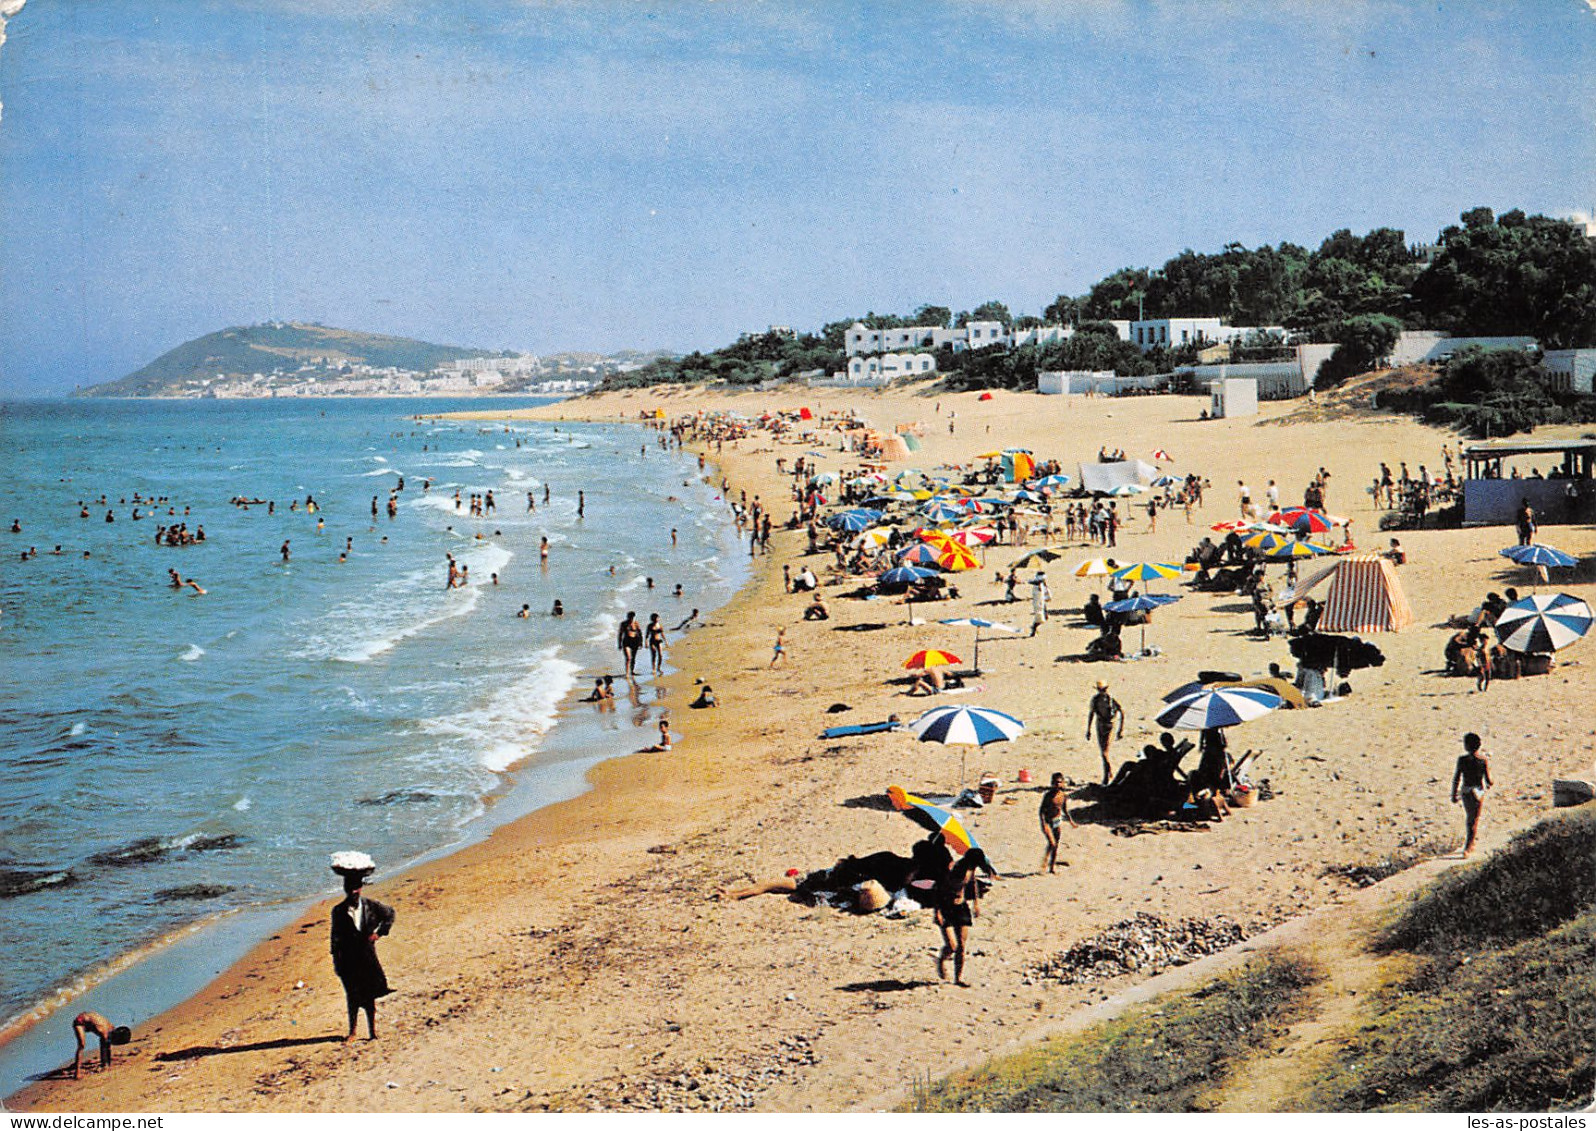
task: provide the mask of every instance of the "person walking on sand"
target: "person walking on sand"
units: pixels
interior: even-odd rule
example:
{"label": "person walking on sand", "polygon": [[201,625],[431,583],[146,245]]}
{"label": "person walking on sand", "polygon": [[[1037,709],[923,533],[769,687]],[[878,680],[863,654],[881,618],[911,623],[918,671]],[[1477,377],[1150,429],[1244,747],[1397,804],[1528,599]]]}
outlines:
{"label": "person walking on sand", "polygon": [[629,612],[618,629],[617,646],[623,653],[625,675],[631,677],[635,675],[635,666],[638,654],[644,642],[643,628],[637,623],[635,612]]}
{"label": "person walking on sand", "polygon": [[1064,822],[1068,821],[1071,828],[1078,827],[1068,809],[1068,797],[1063,773],[1054,772],[1052,776],[1050,786],[1044,793],[1039,806],[1039,818],[1045,842],[1043,863],[1051,874],[1056,872],[1057,856]]}
{"label": "person walking on sand", "polygon": [[1110,744],[1116,715],[1118,719],[1118,737],[1123,738],[1125,715],[1123,708],[1108,692],[1108,683],[1098,680],[1095,693],[1089,704],[1086,738],[1092,739],[1094,727],[1103,765],[1103,784],[1107,785],[1111,776],[1112,769],[1109,757]]}
{"label": "person walking on sand", "polygon": [[786,628],[782,627],[778,631],[773,647],[773,656],[768,666],[773,669],[784,660],[786,654],[785,635]]}
{"label": "person walking on sand", "polygon": [[1451,798],[1454,805],[1461,800],[1465,813],[1466,838],[1462,853],[1465,858],[1471,855],[1476,843],[1485,790],[1493,785],[1489,770],[1489,757],[1481,752],[1481,737],[1470,731],[1463,738],[1465,754],[1458,758],[1451,787]]}
{"label": "person walking on sand", "polygon": [[1044,573],[1039,570],[1031,581],[1032,620],[1030,636],[1034,637],[1046,619],[1047,613],[1047,604],[1051,596]]}
{"label": "person walking on sand", "polygon": [[946,874],[936,888],[934,919],[942,934],[943,946],[937,960],[938,974],[945,981],[947,977],[946,966],[948,958],[953,958],[955,985],[969,987],[963,976],[969,932],[980,912],[978,882],[975,875],[977,869],[987,867],[983,849],[971,848]]}
{"label": "person walking on sand", "polygon": [[368,1039],[375,1040],[375,1000],[392,992],[376,952],[376,941],[391,930],[395,917],[394,911],[384,904],[363,897],[365,874],[357,871],[344,874],[345,899],[334,908],[331,915],[331,952],[335,971],[345,989],[349,1028],[344,1043],[354,1041],[359,1013],[363,1010],[367,1014]]}
{"label": "person walking on sand", "polygon": [[72,1024],[76,1045],[73,1063],[73,1079],[80,1079],[82,1056],[86,1046],[86,1035],[92,1034],[98,1038],[100,1067],[103,1071],[110,1068],[112,1060],[111,1045],[126,1045],[131,1040],[131,1030],[125,1026],[112,1026],[108,1019],[96,1012],[82,1012],[75,1017]]}

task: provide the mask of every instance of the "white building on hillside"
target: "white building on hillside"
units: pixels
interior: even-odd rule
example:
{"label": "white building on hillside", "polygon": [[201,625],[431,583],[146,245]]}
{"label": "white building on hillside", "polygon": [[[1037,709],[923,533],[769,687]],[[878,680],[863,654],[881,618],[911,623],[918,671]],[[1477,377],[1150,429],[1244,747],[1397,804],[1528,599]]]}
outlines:
{"label": "white building on hillside", "polygon": [[1194,344],[1202,345],[1238,341],[1255,332],[1273,332],[1285,337],[1284,327],[1246,327],[1226,326],[1219,317],[1193,317],[1187,318],[1143,319],[1130,322],[1128,340],[1145,352],[1157,347],[1172,349]]}

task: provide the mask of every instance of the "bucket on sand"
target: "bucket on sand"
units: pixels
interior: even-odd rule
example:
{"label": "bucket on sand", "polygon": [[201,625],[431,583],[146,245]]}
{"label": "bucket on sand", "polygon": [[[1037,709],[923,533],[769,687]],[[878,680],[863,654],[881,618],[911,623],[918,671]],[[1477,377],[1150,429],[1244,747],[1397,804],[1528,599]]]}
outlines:
{"label": "bucket on sand", "polygon": [[984,805],[989,805],[993,803],[999,782],[995,777],[983,777],[978,785],[978,792]]}
{"label": "bucket on sand", "polygon": [[1032,782],[1032,778],[1031,773],[1028,768],[1020,768],[1017,775],[1017,781],[1022,784],[1028,784]]}

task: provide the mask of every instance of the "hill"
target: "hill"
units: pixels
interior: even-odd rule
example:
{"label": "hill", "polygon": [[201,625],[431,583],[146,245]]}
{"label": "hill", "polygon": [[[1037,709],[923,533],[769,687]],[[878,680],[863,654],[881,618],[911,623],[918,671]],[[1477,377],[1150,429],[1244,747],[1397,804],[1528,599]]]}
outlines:
{"label": "hill", "polygon": [[358,332],[306,323],[272,322],[253,326],[228,328],[186,342],[125,377],[77,391],[77,396],[120,396],[131,397],[193,395],[193,385],[220,377],[271,373],[275,371],[333,374],[348,366],[361,365],[424,372],[454,360],[493,355],[490,351],[463,348],[398,337]]}

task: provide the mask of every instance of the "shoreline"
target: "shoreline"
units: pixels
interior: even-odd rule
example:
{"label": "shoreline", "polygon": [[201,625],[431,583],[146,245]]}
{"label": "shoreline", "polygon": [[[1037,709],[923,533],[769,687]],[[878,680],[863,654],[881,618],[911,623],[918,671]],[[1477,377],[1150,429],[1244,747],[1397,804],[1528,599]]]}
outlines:
{"label": "shoreline", "polygon": [[[213,912],[154,935],[105,962],[76,973],[44,997],[0,1021],[0,1109],[11,1096],[27,1088],[35,1075],[56,1066],[61,1058],[45,1050],[71,1042],[70,1014],[89,1008],[143,1024],[183,1007],[284,929],[338,893],[334,882],[321,892],[306,892]],[[399,879],[486,841],[499,829],[592,791],[591,769],[604,762],[626,757],[651,739],[654,704],[672,705],[664,684],[678,671],[668,658],[664,674],[637,678],[637,704],[629,705],[623,694],[610,717],[619,720],[622,707],[635,716],[629,726],[608,727],[580,698],[588,685],[579,679],[557,705],[539,746],[530,754],[498,772],[498,784],[480,797],[481,811],[454,829],[454,836],[383,871],[387,879]],[[739,568],[733,560],[720,602],[706,609],[697,632],[702,632],[754,577],[735,578]],[[515,420],[501,410],[459,419]],[[544,397],[544,404],[508,410],[518,414],[561,402]],[[449,420],[455,412],[421,413],[420,419]],[[593,643],[584,662],[606,654],[605,646]],[[736,539],[726,539],[721,554],[736,554]],[[705,513],[721,521],[717,503],[709,500]],[[682,470],[697,477],[709,474],[691,468],[689,460]],[[101,398],[127,400],[182,400],[191,398]],[[526,400],[525,395],[505,394],[500,399]],[[218,963],[211,950],[229,956]]]}
{"label": "shoreline", "polygon": [[[977,996],[957,997],[927,978],[933,933],[927,925],[808,910],[771,898],[727,905],[704,902],[717,885],[911,842],[901,820],[863,803],[894,779],[913,784],[948,773],[946,754],[881,736],[830,744],[814,740],[828,702],[848,702],[852,721],[915,707],[878,682],[933,626],[909,627],[890,605],[839,601],[829,627],[795,626],[790,664],[774,674],[764,668],[774,627],[797,619],[775,565],[800,559],[801,533],[777,531],[776,548],[718,614],[717,630],[676,644],[665,692],[678,705],[692,673],[714,682],[722,708],[672,718],[681,739],[671,754],[612,757],[589,769],[590,791],[504,825],[482,840],[374,889],[401,914],[383,955],[401,992],[384,1004],[387,1040],[343,1050],[258,1048],[293,1025],[302,1033],[337,1029],[342,1007],[324,953],[325,906],[313,908],[193,998],[136,1032],[129,1064],[83,1082],[35,1085],[17,1097],[26,1107],[83,1109],[86,1096],[114,1110],[208,1110],[226,1095],[248,1110],[602,1110],[695,1107],[675,1078],[733,1082],[724,1102],[739,1109],[836,1110],[920,1071],[940,1072],[1130,984],[1032,989],[1015,979],[1024,964],[1137,909],[1170,916],[1223,914],[1262,925],[1338,903],[1349,894],[1324,868],[1391,849],[1405,836],[1447,837],[1455,831],[1433,784],[1465,714],[1514,750],[1487,839],[1493,842],[1549,805],[1531,787],[1577,759],[1551,737],[1572,723],[1569,689],[1530,679],[1475,699],[1456,681],[1433,683],[1419,672],[1440,643],[1428,625],[1494,579],[1474,531],[1418,531],[1405,577],[1419,622],[1405,634],[1376,637],[1392,664],[1353,676],[1360,693],[1347,705],[1253,725],[1246,740],[1266,743],[1279,798],[1200,835],[1117,838],[1101,823],[1073,833],[1064,874],[1006,876],[976,935]],[[1238,461],[1250,479],[1273,467],[1291,489],[1331,440],[1431,459],[1445,434],[1409,422],[1339,423],[1249,432],[1250,420],[1190,430],[1167,397],[1056,405],[1004,392],[984,407],[970,394],[943,394],[966,437],[927,431],[924,467],[1017,439],[1072,460],[1126,429],[1144,446],[1186,447],[1217,486],[1202,525],[1230,515],[1222,459]],[[1238,640],[1195,597],[1161,617],[1152,637],[1168,654],[1154,663],[1074,667],[1053,659],[1068,621],[1043,640],[992,643],[984,701],[1002,709],[1012,698],[1038,728],[1013,746],[972,755],[972,772],[998,771],[1001,801],[973,818],[1005,862],[1018,867],[1035,837],[1032,789],[1013,785],[1016,766],[1065,769],[1078,783],[1093,771],[1076,727],[1090,678],[1113,678],[1140,743],[1154,695],[1219,646],[1252,671],[1268,653]],[[718,394],[643,390],[533,410],[535,419],[635,420],[637,408],[856,406],[885,428],[884,414],[933,416],[929,398],[822,389]],[[787,506],[768,434],[757,433],[720,460],[733,484]],[[1127,535],[1162,557],[1194,538],[1174,512],[1156,533]],[[1369,456],[1331,460],[1348,499]],[[1386,731],[1378,753],[1357,745],[1355,711]],[[1075,606],[1087,588],[1058,572],[1054,604]],[[991,594],[983,570],[960,579],[978,605]],[[967,1017],[959,1033],[935,1023],[953,1001]],[[525,1025],[537,1013],[523,1042],[509,1049],[491,1035]],[[1370,528],[1366,500],[1340,506]],[[1589,687],[1591,674],[1571,663],[1564,676]],[[1589,552],[1590,532],[1582,527],[1572,549]]]}

